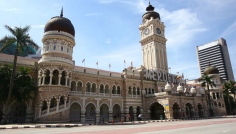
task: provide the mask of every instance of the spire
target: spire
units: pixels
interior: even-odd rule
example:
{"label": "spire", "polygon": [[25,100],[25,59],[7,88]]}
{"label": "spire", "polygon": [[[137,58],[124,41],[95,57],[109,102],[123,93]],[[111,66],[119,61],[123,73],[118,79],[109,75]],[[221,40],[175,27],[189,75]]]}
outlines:
{"label": "spire", "polygon": [[63,17],[63,8],[62,6],[60,17]]}
{"label": "spire", "polygon": [[146,11],[154,11],[155,8],[150,4],[150,0],[149,2],[149,5],[146,9]]}

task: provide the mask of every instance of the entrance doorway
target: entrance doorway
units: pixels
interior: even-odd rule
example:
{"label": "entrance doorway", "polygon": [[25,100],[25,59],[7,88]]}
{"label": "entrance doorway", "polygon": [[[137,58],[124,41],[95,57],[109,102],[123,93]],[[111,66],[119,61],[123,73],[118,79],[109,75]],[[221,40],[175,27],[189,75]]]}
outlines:
{"label": "entrance doorway", "polygon": [[181,118],[181,114],[180,107],[177,103],[174,103],[173,108],[173,117],[174,119],[178,119]]}
{"label": "entrance doorway", "polygon": [[156,102],[152,104],[150,108],[151,114],[151,119],[154,120],[158,120],[165,119],[164,107],[159,103]]}
{"label": "entrance doorway", "polygon": [[70,121],[73,122],[81,122],[81,106],[77,103],[73,103],[70,107]]}

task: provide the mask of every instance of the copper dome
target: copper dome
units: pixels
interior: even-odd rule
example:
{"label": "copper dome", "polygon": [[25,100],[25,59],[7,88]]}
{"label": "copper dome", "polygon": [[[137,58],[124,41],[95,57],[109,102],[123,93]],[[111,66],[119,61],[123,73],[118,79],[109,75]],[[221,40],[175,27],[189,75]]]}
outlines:
{"label": "copper dome", "polygon": [[208,74],[219,74],[219,70],[215,67],[210,65],[208,67],[204,69],[204,73],[205,75]]}
{"label": "copper dome", "polygon": [[159,18],[160,20],[160,16],[159,13],[158,13],[154,11],[155,7],[153,7],[149,2],[149,5],[146,9],[147,12],[142,16],[144,21],[146,19],[150,20],[151,18],[152,16],[153,18],[154,19]]}
{"label": "copper dome", "polygon": [[53,31],[60,31],[58,32],[62,31],[70,34],[73,36],[75,35],[75,32],[74,27],[69,19],[68,19],[64,17],[63,16],[63,9],[60,16],[58,16],[52,17],[47,23],[45,26],[44,31],[44,32]]}

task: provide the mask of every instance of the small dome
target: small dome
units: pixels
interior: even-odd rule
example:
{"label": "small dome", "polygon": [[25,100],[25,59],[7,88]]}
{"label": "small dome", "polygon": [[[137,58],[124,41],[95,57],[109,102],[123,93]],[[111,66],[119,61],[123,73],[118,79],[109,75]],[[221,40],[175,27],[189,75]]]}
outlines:
{"label": "small dome", "polygon": [[196,94],[196,90],[193,86],[190,90],[191,95],[192,94]]}
{"label": "small dome", "polygon": [[204,88],[200,88],[199,91],[200,94],[205,94],[205,89]]}
{"label": "small dome", "polygon": [[177,88],[177,92],[183,92],[183,87],[179,84]]}
{"label": "small dome", "polygon": [[210,65],[208,67],[204,69],[204,73],[205,75],[208,74],[219,74],[219,70],[215,67]]}
{"label": "small dome", "polygon": [[166,93],[167,91],[171,91],[172,88],[171,87],[167,81],[167,84],[165,85],[165,89]]}
{"label": "small dome", "polygon": [[44,32],[53,31],[61,31],[71,34],[73,36],[75,36],[75,32],[74,27],[69,19],[68,19],[64,17],[63,16],[63,11],[62,9],[61,14],[62,15],[53,17],[47,22],[46,26],[45,24]]}
{"label": "small dome", "polygon": [[150,3],[149,1],[149,5],[146,9],[147,12],[142,16],[144,22],[145,18],[146,19],[150,20],[151,18],[152,16],[153,18],[154,19],[159,18],[160,20],[160,16],[159,13],[158,13],[154,11],[155,7],[153,7]]}

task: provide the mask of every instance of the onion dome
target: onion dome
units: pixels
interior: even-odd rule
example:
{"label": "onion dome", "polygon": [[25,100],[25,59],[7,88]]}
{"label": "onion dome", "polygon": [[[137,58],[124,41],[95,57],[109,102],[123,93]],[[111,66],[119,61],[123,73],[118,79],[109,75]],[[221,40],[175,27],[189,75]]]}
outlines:
{"label": "onion dome", "polygon": [[75,32],[74,27],[69,19],[68,19],[64,17],[63,16],[63,8],[62,8],[60,16],[56,16],[51,18],[47,23],[45,26],[44,31],[45,32],[52,31],[56,31],[60,32],[61,31],[71,34],[73,36],[75,36]]}
{"label": "onion dome", "polygon": [[177,92],[183,92],[183,88],[180,84],[180,82],[177,88]]}
{"label": "onion dome", "polygon": [[191,95],[192,94],[196,94],[196,90],[193,86],[190,90]]}
{"label": "onion dome", "polygon": [[215,67],[211,65],[210,66],[210,62],[208,67],[204,69],[204,73],[205,75],[208,74],[219,74],[219,70]]}
{"label": "onion dome", "polygon": [[154,11],[155,7],[153,7],[150,3],[149,1],[149,5],[146,9],[147,12],[142,16],[144,22],[145,18],[146,19],[150,20],[152,16],[153,18],[154,19],[159,18],[160,21],[160,17],[159,13],[158,13]]}
{"label": "onion dome", "polygon": [[166,92],[171,91],[172,88],[171,87],[167,81],[167,84],[165,86],[165,90]]}
{"label": "onion dome", "polygon": [[199,91],[200,94],[205,94],[205,89],[204,88],[200,88]]}

